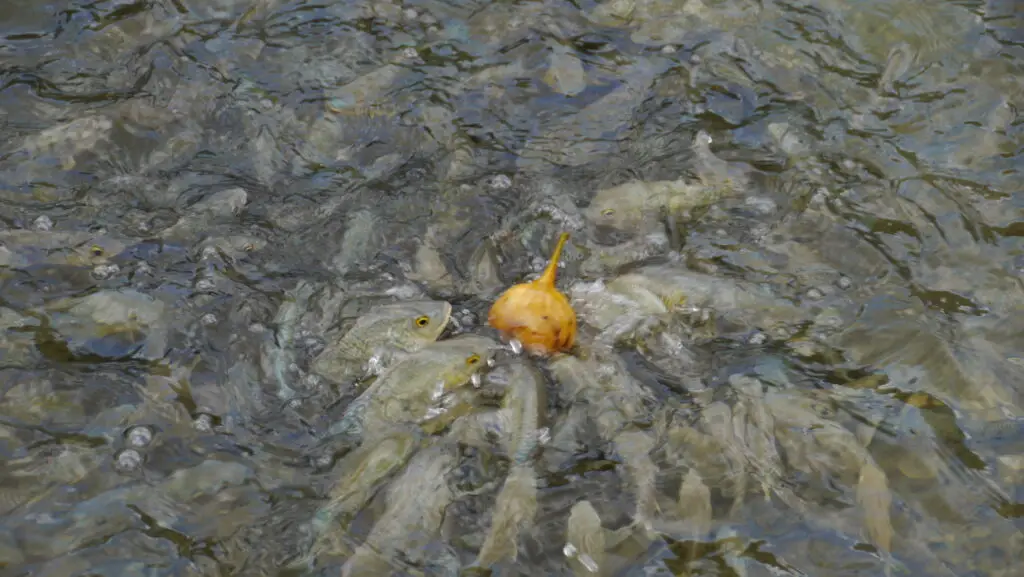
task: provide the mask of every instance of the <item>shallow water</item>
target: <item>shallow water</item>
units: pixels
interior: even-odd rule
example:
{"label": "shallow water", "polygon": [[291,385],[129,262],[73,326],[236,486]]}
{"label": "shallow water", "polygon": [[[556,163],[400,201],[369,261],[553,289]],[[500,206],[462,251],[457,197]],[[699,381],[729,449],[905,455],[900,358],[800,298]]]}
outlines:
{"label": "shallow water", "polygon": [[[656,524],[654,535],[617,545],[599,570],[618,575],[1013,575],[1024,552],[1024,243],[1024,11],[1012,0],[775,1],[717,0],[283,2],[275,0],[40,2],[0,0],[0,414],[0,575],[277,575],[299,553],[302,526],[322,502],[333,472],[310,463],[325,423],[339,412],[331,388],[310,373],[310,361],[343,322],[380,300],[432,297],[453,303],[455,331],[478,331],[498,290],[539,271],[558,231],[572,232],[558,284],[576,297],[583,344],[617,320],[643,317],[633,305],[586,300],[615,276],[666,263],[705,275],[686,289],[689,304],[660,328],[614,340],[622,363],[662,409],[639,429],[664,431],[722,405],[756,414],[762,401],[737,393],[736,374],[759,379],[769,400],[808,398],[827,408],[825,419],[851,432],[888,480],[891,520],[866,519],[846,462],[818,446],[786,452],[778,472],[749,455],[747,473],[723,472],[691,453],[673,461],[672,434],[658,435],[656,491],[664,518],[690,471],[700,471],[711,494],[711,517],[700,536]],[[563,551],[569,510],[585,497],[609,530],[627,525],[634,507],[623,453],[547,374],[553,441],[538,459],[538,512],[519,537],[517,560],[492,567],[496,575],[572,575]],[[440,537],[426,540],[426,564],[393,558],[397,573],[450,575],[473,562],[483,541],[507,465],[482,451],[458,455],[457,489]],[[732,188],[716,202],[681,213],[649,213],[601,227],[589,205],[597,192],[633,180],[695,179],[719,169]],[[341,534],[359,544],[383,509],[384,492]],[[557,422],[582,421],[578,451],[562,456]],[[701,130],[710,136],[715,162],[703,162],[693,143]],[[749,495],[736,500],[738,477],[750,473]]]}

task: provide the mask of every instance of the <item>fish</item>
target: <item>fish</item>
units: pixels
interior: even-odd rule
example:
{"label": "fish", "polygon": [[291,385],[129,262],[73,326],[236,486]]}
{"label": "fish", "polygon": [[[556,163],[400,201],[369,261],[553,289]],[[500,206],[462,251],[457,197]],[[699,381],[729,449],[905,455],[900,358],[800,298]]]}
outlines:
{"label": "fish", "polygon": [[649,432],[633,429],[634,423],[648,419],[652,413],[648,408],[654,396],[631,376],[612,351],[594,348],[582,350],[586,358],[562,354],[552,360],[549,366],[555,378],[567,391],[570,396],[585,404],[590,418],[595,424],[600,439],[611,443],[622,460],[625,473],[633,486],[636,499],[635,523],[647,528],[658,510],[655,487],[657,468],[650,456],[655,444]]}
{"label": "fish", "polygon": [[128,246],[124,240],[106,234],[83,231],[42,231],[17,229],[15,230],[0,231],[0,267],[23,268],[38,264],[48,264],[91,267],[106,263],[112,258],[122,253]]}
{"label": "fish", "polygon": [[605,564],[606,544],[606,532],[602,525],[601,519],[591,503],[585,500],[577,503],[571,508],[566,530],[566,544],[562,550],[577,577],[598,575]]}
{"label": "fish", "polygon": [[475,375],[486,368],[499,346],[497,342],[488,337],[466,333],[451,339],[432,343],[404,358],[398,363],[381,374],[373,384],[351,403],[342,416],[328,431],[329,436],[343,435],[351,437],[366,437],[368,433],[402,424],[419,423],[444,413],[443,402],[447,394],[470,383]]}
{"label": "fish", "polygon": [[531,465],[516,465],[510,471],[495,503],[491,527],[474,565],[486,568],[502,560],[515,561],[517,556],[519,535],[534,518],[537,512],[537,476]]}
{"label": "fish", "polygon": [[276,327],[275,338],[264,343],[263,367],[265,372],[273,376],[278,385],[278,397],[283,400],[288,400],[296,396],[297,392],[289,383],[289,369],[294,363],[294,352],[293,348],[295,332],[302,312],[306,310],[308,302],[313,292],[313,285],[304,281],[300,281],[292,292],[287,295],[279,308],[274,320]]}
{"label": "fish", "polygon": [[[608,291],[629,296],[633,300],[642,299],[653,302],[652,296],[658,298],[667,309],[684,307],[688,310],[710,310],[745,326],[750,326],[773,332],[777,329],[809,320],[809,314],[793,303],[777,296],[766,288],[753,283],[714,276],[689,270],[677,264],[646,266],[608,281],[607,286]],[[657,306],[647,306],[648,310],[657,311]]]}
{"label": "fish", "polygon": [[552,254],[550,261],[540,277],[533,281],[512,286],[495,301],[488,314],[488,323],[508,338],[515,339],[530,353],[542,355],[568,350],[574,345],[577,327],[576,315],[567,297],[556,289],[555,284],[558,261],[569,234],[562,232]]}
{"label": "fish", "polygon": [[160,233],[162,238],[172,240],[182,240],[189,239],[202,233],[213,223],[220,220],[227,221],[239,215],[249,203],[248,193],[241,187],[232,187],[208,195],[184,210],[183,214],[175,224]]}
{"label": "fish", "polygon": [[518,359],[509,366],[509,388],[503,400],[500,419],[503,443],[512,463],[512,467],[497,498],[491,526],[479,553],[475,565],[487,567],[504,559],[515,560],[519,535],[533,519],[537,510],[537,477],[530,458],[536,448],[547,434],[547,430],[539,425],[545,407],[544,382],[538,370],[530,364]]}
{"label": "fish", "polygon": [[329,428],[326,436],[329,441],[356,444],[355,449],[345,455],[335,468],[343,474],[332,486],[326,503],[319,508],[306,528],[311,544],[307,550],[292,566],[311,567],[320,552],[330,548],[331,527],[359,511],[366,504],[383,481],[406,463],[422,444],[427,434],[419,425],[430,421],[435,427],[438,421],[444,423],[449,414],[445,402],[448,395],[474,380],[474,376],[487,367],[499,345],[492,338],[466,333],[452,339],[432,343],[406,357],[380,375],[377,380],[347,407],[342,417]]}
{"label": "fish", "polygon": [[342,577],[375,577],[394,573],[399,559],[412,556],[414,561],[423,561],[415,558],[424,554],[427,546],[439,534],[447,508],[455,499],[456,495],[449,485],[448,478],[458,462],[451,447],[443,443],[429,447],[413,457],[405,471],[389,486],[386,495],[386,507],[364,542],[358,546],[342,567],[341,572]]}
{"label": "fish", "polygon": [[646,230],[649,223],[661,223],[663,213],[676,216],[709,206],[733,193],[745,183],[741,177],[732,174],[729,166],[711,152],[709,146],[711,138],[701,130],[694,139],[697,179],[693,180],[687,178],[655,181],[632,180],[618,185],[598,190],[583,213],[589,221],[599,227],[608,227],[620,230]]}
{"label": "fish", "polygon": [[396,353],[412,353],[436,341],[450,321],[452,308],[448,302],[435,300],[415,300],[378,305],[357,319],[354,325],[340,338],[328,344],[312,363],[313,372],[332,380],[341,381],[359,376],[360,372],[378,373]]}

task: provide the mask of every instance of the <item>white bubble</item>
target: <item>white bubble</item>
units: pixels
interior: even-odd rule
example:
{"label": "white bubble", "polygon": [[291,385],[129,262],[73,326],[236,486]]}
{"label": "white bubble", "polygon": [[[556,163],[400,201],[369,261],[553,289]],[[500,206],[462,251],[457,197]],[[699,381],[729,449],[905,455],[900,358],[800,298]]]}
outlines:
{"label": "white bubble", "polygon": [[154,436],[152,431],[149,427],[143,426],[136,426],[129,429],[126,436],[129,444],[134,447],[138,447],[140,448],[148,446],[152,441]]}
{"label": "white bubble", "polygon": [[92,272],[92,276],[98,280],[105,280],[115,275],[120,272],[120,267],[115,264],[107,264],[105,265],[99,265],[95,267]]}
{"label": "white bubble", "polygon": [[587,554],[583,553],[585,554],[580,555],[578,559],[583,566],[591,573],[596,573],[599,569],[599,567],[595,560]]}
{"label": "white bubble", "polygon": [[140,453],[134,449],[127,449],[118,453],[115,457],[115,465],[117,469],[123,472],[129,472],[138,469],[142,462],[142,457]]}
{"label": "white bubble", "polygon": [[213,428],[213,417],[207,414],[200,414],[193,420],[193,427],[197,430],[204,432],[210,432]]}
{"label": "white bubble", "polygon": [[45,215],[41,215],[33,221],[33,229],[41,231],[48,231],[52,229],[54,223],[49,217]]}
{"label": "white bubble", "polygon": [[498,174],[493,177],[490,181],[490,187],[499,190],[504,190],[510,188],[512,184],[510,177],[504,174]]}
{"label": "white bubble", "polygon": [[208,326],[216,324],[218,321],[217,317],[213,313],[209,313],[202,316],[200,320],[201,323]]}
{"label": "white bubble", "polygon": [[537,430],[537,440],[538,444],[543,445],[548,443],[551,439],[550,431],[548,427],[543,427]]}

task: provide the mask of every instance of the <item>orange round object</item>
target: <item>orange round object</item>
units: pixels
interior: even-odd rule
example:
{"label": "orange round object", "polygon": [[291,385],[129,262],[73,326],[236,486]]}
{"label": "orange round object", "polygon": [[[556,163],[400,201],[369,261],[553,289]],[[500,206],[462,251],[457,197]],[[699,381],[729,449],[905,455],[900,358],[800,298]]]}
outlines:
{"label": "orange round object", "polygon": [[549,354],[570,349],[573,345],[576,333],[576,315],[567,298],[555,288],[557,266],[561,252],[569,237],[568,233],[562,233],[552,255],[550,262],[540,277],[533,281],[512,286],[497,299],[489,311],[488,324],[508,337],[519,341],[527,351],[536,354]]}

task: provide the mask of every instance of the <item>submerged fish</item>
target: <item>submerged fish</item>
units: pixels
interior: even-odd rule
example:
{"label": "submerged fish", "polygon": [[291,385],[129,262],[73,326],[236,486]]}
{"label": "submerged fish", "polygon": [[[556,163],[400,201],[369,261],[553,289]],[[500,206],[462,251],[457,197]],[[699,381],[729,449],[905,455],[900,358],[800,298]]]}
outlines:
{"label": "submerged fish", "polygon": [[548,431],[539,427],[545,406],[544,383],[539,371],[530,364],[518,360],[509,366],[509,387],[500,410],[501,436],[507,453],[512,461],[512,468],[497,498],[490,529],[476,561],[475,565],[487,567],[503,559],[515,560],[517,554],[519,534],[532,522],[537,510],[537,478],[530,459],[533,452]]}
{"label": "submerged fish", "polygon": [[123,252],[127,247],[126,242],[113,236],[85,231],[54,231],[22,230],[14,230],[0,231],[0,267],[22,268],[38,264],[51,264],[77,266],[94,266],[105,263],[111,258]]}
{"label": "submerged fish", "polygon": [[343,475],[333,485],[327,503],[317,511],[309,527],[312,543],[307,553],[295,563],[299,566],[311,566],[320,552],[330,548],[331,528],[339,517],[343,519],[357,512],[368,502],[376,488],[395,471],[402,467],[419,446],[424,435],[420,425],[429,420],[443,422],[448,416],[450,393],[475,380],[478,373],[486,368],[499,345],[492,339],[478,335],[466,334],[452,339],[433,343],[409,355],[387,370],[348,407],[340,420],[329,429],[328,435],[361,446],[344,456],[335,468]]}
{"label": "submerged fish", "polygon": [[621,230],[647,230],[646,223],[661,222],[661,214],[678,215],[710,205],[732,193],[743,185],[743,178],[731,175],[726,163],[714,155],[708,146],[712,140],[702,130],[694,140],[698,178],[695,182],[687,179],[656,181],[635,180],[597,191],[585,213],[586,217],[595,225],[612,227]]}
{"label": "submerged fish", "polygon": [[540,277],[533,281],[516,285],[510,288],[495,301],[488,315],[489,325],[521,343],[526,350],[538,354],[547,354],[570,349],[574,343],[576,331],[576,315],[567,298],[554,287],[559,258],[563,248],[569,237],[568,233],[562,233],[552,255],[550,262]]}
{"label": "submerged fish", "polygon": [[783,325],[802,322],[808,319],[808,314],[792,303],[779,297],[763,286],[743,281],[717,277],[692,271],[677,265],[659,266],[648,266],[618,277],[607,283],[608,290],[626,296],[632,300],[640,299],[644,304],[644,308],[653,311],[659,310],[654,299],[660,299],[667,309],[684,305],[688,310],[709,310],[744,325],[752,325],[767,331]]}
{"label": "submerged fish", "polygon": [[360,376],[361,372],[378,372],[395,353],[409,353],[414,352],[435,341],[447,326],[451,313],[451,305],[444,301],[417,300],[378,305],[359,317],[353,326],[339,339],[329,344],[314,361],[312,368],[316,373],[337,381]]}
{"label": "submerged fish", "polygon": [[635,522],[648,526],[657,510],[655,488],[655,477],[657,469],[650,456],[655,443],[647,431],[636,429],[634,424],[648,419],[651,413],[647,406],[653,399],[651,393],[632,377],[614,354],[606,351],[596,349],[587,351],[587,359],[562,354],[551,362],[550,367],[555,377],[577,401],[584,403],[601,439],[612,444],[616,452],[622,459],[626,475],[632,483],[636,499]]}
{"label": "submerged fish", "polygon": [[414,562],[419,561],[427,546],[439,532],[448,506],[454,501],[455,495],[448,482],[448,477],[458,462],[450,446],[439,444],[428,448],[413,457],[407,468],[388,488],[386,496],[386,507],[363,544],[357,547],[341,569],[342,577],[376,577],[394,573],[401,557],[412,557]]}

